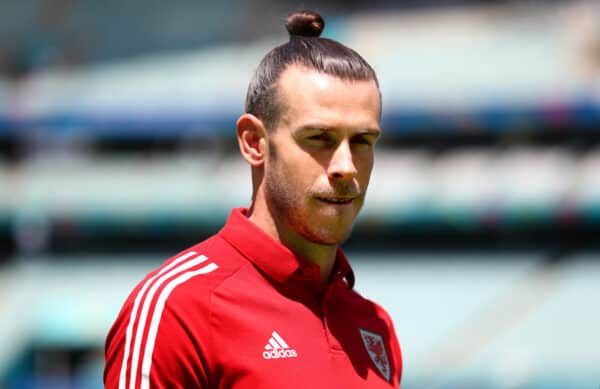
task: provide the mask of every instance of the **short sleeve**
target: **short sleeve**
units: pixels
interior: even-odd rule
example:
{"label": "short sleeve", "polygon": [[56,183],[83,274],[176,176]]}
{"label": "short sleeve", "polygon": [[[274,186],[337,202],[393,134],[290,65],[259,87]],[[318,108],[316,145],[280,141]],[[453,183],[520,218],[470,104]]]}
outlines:
{"label": "short sleeve", "polygon": [[182,289],[168,296],[158,293],[150,299],[145,295],[149,302],[142,298],[135,302],[136,289],[125,304],[107,337],[105,352],[106,358],[104,377],[105,389],[134,389],[209,388],[209,377],[206,357],[210,340],[207,304],[198,304],[198,298],[190,297],[182,284]]}
{"label": "short sleeve", "polygon": [[[208,375],[206,371],[203,346],[194,335],[197,329],[191,328],[190,324],[177,308],[172,306],[167,306],[162,315],[161,321],[151,355],[144,355],[147,365],[150,363],[149,376],[147,371],[142,371],[142,379],[148,379],[152,388],[162,389],[179,388],[183,389],[192,388],[208,388]],[[152,340],[150,333],[147,340],[147,346]],[[203,338],[209,339],[208,333]],[[147,362],[150,357],[152,362]],[[207,321],[204,317],[202,321]]]}

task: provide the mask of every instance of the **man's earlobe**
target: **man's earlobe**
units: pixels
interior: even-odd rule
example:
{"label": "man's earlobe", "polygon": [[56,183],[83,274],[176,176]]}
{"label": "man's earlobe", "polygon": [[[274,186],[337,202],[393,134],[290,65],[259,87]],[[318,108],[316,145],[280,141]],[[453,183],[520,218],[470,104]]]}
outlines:
{"label": "man's earlobe", "polygon": [[266,149],[266,137],[267,135],[266,130],[261,120],[254,115],[246,113],[241,116],[237,122],[237,138],[241,153],[244,158],[251,166],[256,167],[263,166]]}

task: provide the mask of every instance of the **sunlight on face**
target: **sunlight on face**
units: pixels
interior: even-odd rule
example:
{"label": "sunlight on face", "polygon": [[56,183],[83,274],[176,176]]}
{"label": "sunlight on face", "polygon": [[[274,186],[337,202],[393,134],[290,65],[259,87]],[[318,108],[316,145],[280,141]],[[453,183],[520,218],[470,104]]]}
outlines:
{"label": "sunlight on face", "polygon": [[341,243],[349,236],[355,219],[363,204],[373,165],[374,146],[379,134],[380,101],[378,89],[374,81],[347,81],[298,66],[290,66],[282,75],[278,83],[278,94],[285,108],[277,126],[269,135],[269,153],[265,165],[265,196],[271,212],[279,225],[313,243],[331,245]]}

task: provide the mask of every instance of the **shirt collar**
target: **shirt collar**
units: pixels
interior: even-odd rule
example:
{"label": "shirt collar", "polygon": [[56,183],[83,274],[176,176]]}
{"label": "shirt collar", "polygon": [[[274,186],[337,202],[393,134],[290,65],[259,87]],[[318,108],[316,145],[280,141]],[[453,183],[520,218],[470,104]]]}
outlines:
{"label": "shirt collar", "polygon": [[[285,246],[271,237],[246,217],[247,208],[234,208],[231,213],[225,225],[218,234],[232,245],[243,255],[271,278],[281,283],[288,279],[301,268],[315,267],[315,265],[297,256]],[[354,273],[342,250],[338,247],[336,254],[336,260],[332,273],[332,279],[346,279],[348,285],[352,288],[354,284]]]}

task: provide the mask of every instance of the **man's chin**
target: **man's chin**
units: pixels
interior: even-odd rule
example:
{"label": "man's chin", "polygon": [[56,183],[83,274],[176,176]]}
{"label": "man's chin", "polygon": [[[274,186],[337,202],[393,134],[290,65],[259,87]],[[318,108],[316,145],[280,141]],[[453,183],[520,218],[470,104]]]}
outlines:
{"label": "man's chin", "polygon": [[329,230],[324,228],[316,230],[305,231],[304,237],[311,242],[316,244],[333,246],[334,245],[339,245],[343,243],[350,237],[352,231],[352,227],[346,229],[340,230]]}

